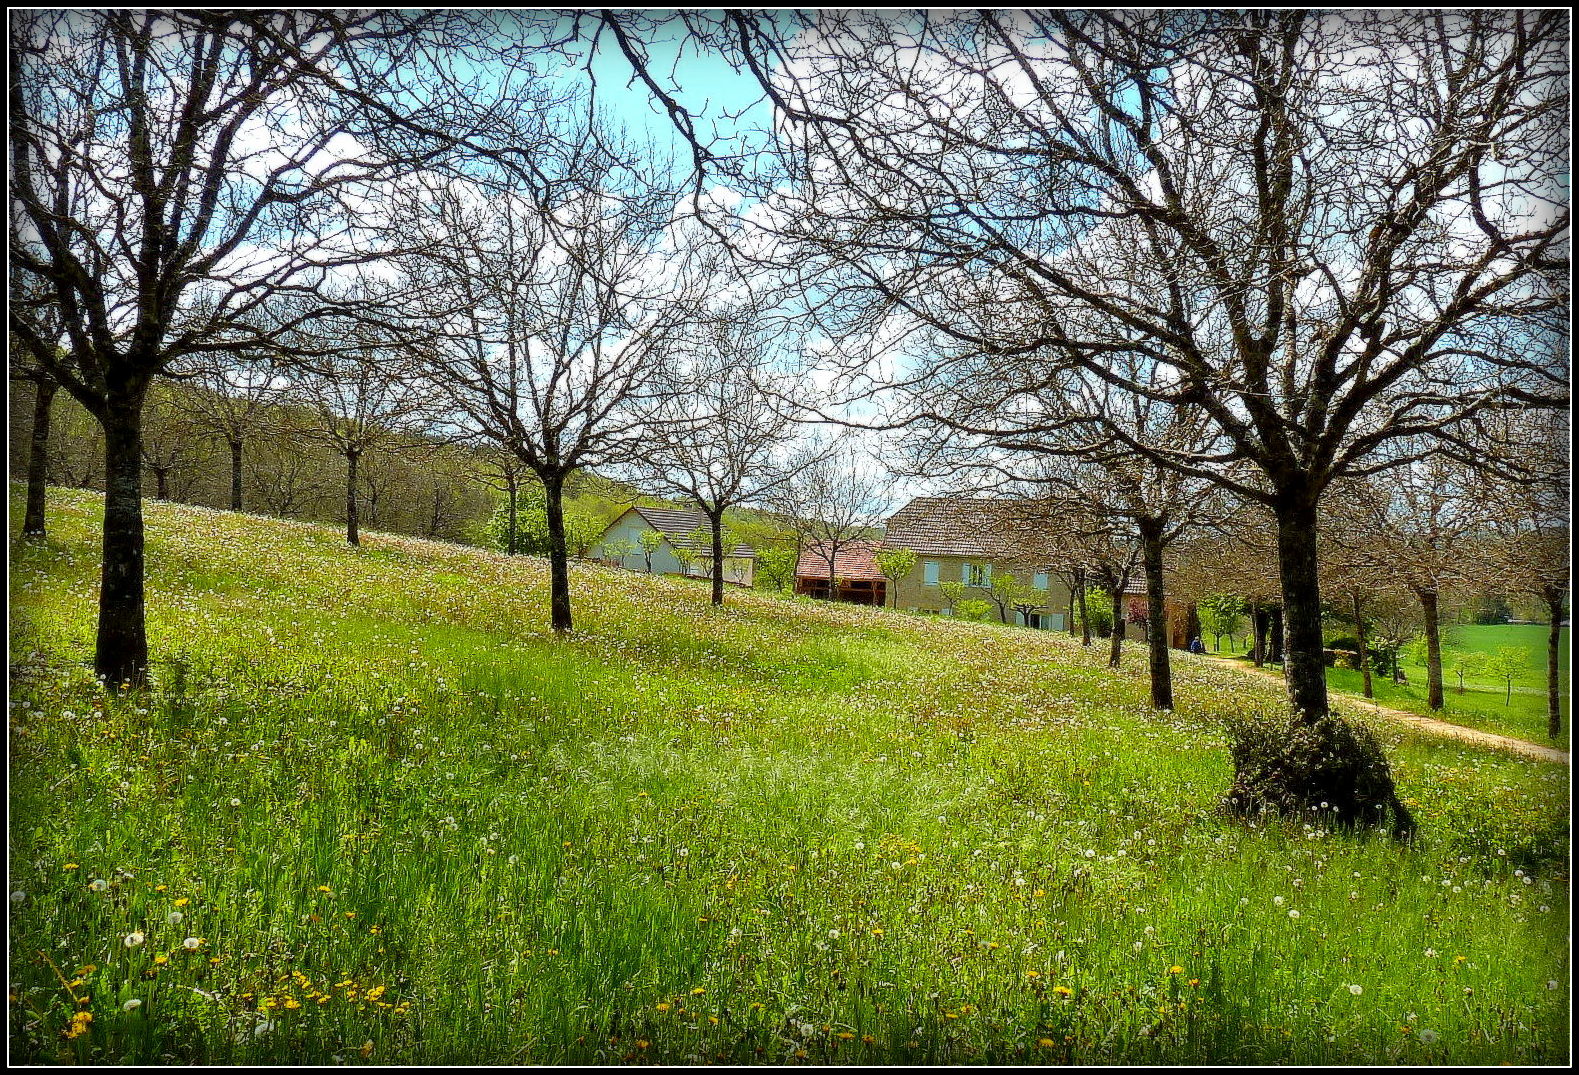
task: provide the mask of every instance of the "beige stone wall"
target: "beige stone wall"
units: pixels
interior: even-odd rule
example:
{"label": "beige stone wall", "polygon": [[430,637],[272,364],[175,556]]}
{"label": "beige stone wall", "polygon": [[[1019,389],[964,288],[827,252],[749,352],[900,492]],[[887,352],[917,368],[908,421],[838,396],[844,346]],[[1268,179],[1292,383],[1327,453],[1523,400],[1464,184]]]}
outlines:
{"label": "beige stone wall", "polygon": [[[941,582],[961,580],[963,564],[984,562],[979,558],[941,555],[918,555],[916,568],[894,586],[894,592],[890,599],[891,606],[903,610],[940,611],[948,605],[940,587]],[[1067,616],[1068,589],[1049,573],[1047,602],[1043,611],[1063,618]],[[1019,581],[1031,582],[1037,572],[999,561],[990,561],[994,575],[1009,570]],[[938,584],[927,584],[926,564],[930,561],[938,563]],[[985,587],[968,589],[967,596],[990,600],[990,590]]]}

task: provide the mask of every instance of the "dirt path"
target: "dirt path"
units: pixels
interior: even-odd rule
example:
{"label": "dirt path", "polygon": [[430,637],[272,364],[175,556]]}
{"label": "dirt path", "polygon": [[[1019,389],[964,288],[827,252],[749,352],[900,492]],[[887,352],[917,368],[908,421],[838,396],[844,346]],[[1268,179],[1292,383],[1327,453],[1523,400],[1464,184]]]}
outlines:
{"label": "dirt path", "polygon": [[[1367,712],[1389,719],[1409,724],[1427,733],[1454,738],[1564,764],[1571,764],[1569,752],[1520,739],[1483,731],[1404,711],[1380,706],[1371,700],[1344,692],[1328,690],[1333,699],[1361,707]],[[1219,659],[1224,664],[1248,673],[1282,681],[1282,674],[1231,661]]]}

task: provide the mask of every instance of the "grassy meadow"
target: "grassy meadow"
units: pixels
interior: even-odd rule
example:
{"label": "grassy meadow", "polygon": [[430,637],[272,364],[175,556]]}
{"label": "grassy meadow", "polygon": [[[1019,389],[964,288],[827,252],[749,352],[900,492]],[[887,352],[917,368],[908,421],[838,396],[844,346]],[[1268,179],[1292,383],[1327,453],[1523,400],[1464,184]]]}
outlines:
{"label": "grassy meadow", "polygon": [[1231,771],[1219,722],[1226,714],[1280,710],[1282,688],[1210,659],[1176,655],[1178,710],[1148,709],[1143,652],[1131,646],[1118,673],[1065,636],[735,592],[713,610],[704,584],[572,565],[577,631],[557,640],[546,630],[547,563],[374,533],[356,550],[333,528],[161,504],[148,504],[149,625],[156,684],[146,695],[107,697],[90,677],[100,500],[91,493],[52,489],[49,541],[19,543],[20,491],[11,490],[10,1033],[12,1062],[273,1063],[1565,1063],[1569,1060],[1568,768],[1377,724],[1422,831],[1412,847],[1296,823],[1242,825],[1216,812]]}

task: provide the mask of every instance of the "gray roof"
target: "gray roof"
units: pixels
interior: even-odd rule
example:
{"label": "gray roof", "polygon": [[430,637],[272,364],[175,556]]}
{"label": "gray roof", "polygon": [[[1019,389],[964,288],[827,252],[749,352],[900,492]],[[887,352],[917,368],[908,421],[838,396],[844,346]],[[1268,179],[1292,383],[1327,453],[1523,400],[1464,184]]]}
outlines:
{"label": "gray roof", "polygon": [[888,520],[883,545],[911,549],[919,554],[977,557],[1005,562],[1033,562],[1045,558],[1036,554],[1034,537],[1039,530],[1028,502],[1003,499],[979,499],[936,497],[919,497],[912,500]]}
{"label": "gray roof", "polygon": [[[710,524],[706,516],[697,509],[673,509],[642,506],[633,506],[630,510],[641,516],[651,528],[663,535],[671,546],[688,547],[691,543],[690,534],[697,529],[710,531]],[[750,545],[738,544],[731,550],[726,551],[725,555],[731,557],[755,557],[755,551]]]}

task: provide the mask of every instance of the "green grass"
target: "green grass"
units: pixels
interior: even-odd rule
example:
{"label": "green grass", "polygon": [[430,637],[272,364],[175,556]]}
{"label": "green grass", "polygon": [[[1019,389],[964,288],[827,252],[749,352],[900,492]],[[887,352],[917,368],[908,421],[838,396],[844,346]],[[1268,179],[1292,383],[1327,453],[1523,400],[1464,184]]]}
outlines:
{"label": "green grass", "polygon": [[730,592],[728,608],[710,609],[703,586],[575,564],[576,633],[556,640],[546,628],[546,564],[379,534],[353,550],[324,528],[162,505],[149,505],[149,614],[156,687],[121,700],[91,681],[98,499],[52,489],[50,541],[11,545],[11,1053],[16,1062],[295,1063],[837,1062],[842,1063],[1564,1063],[1568,1058],[1568,769],[1377,724],[1422,831],[1412,848],[1297,824],[1239,825],[1215,811],[1231,770],[1219,722],[1227,714],[1280,708],[1281,688],[1181,654],[1174,714],[1148,709],[1143,654],[1131,647],[1119,673],[1063,636]]}

